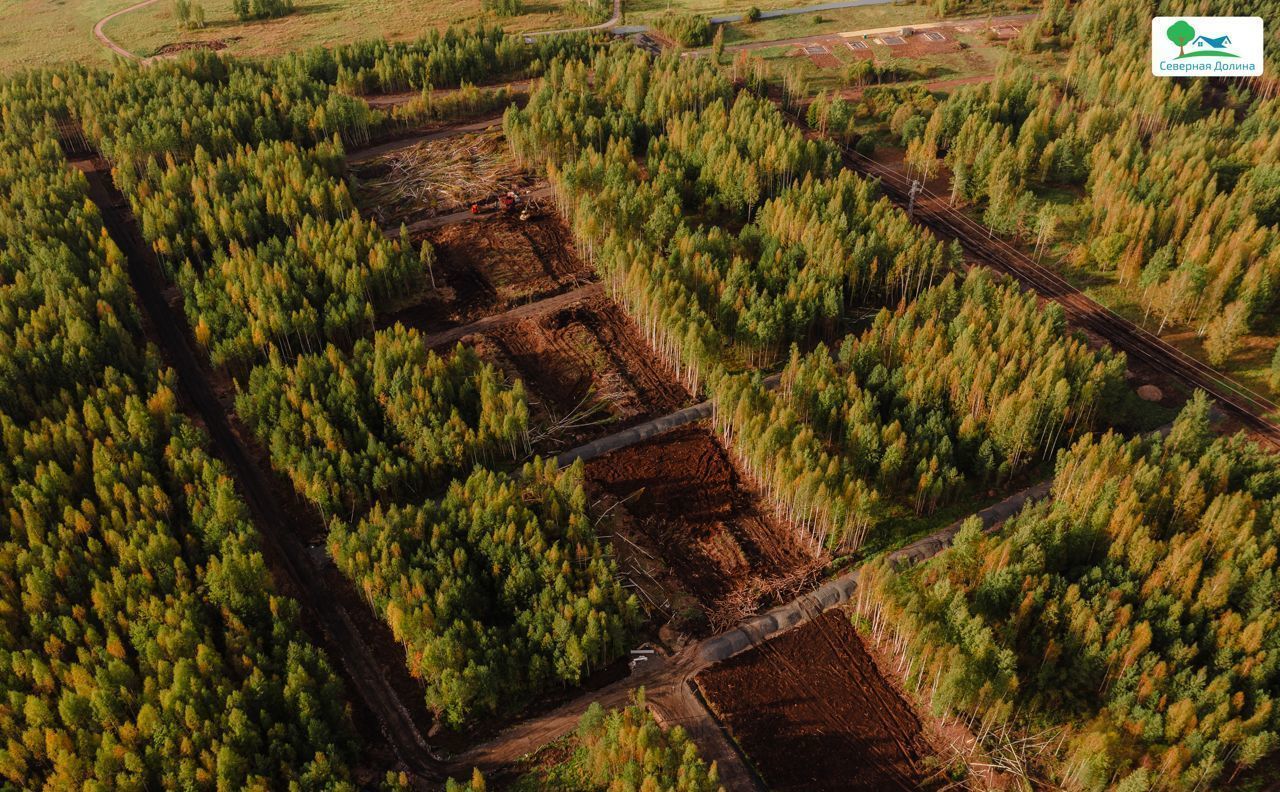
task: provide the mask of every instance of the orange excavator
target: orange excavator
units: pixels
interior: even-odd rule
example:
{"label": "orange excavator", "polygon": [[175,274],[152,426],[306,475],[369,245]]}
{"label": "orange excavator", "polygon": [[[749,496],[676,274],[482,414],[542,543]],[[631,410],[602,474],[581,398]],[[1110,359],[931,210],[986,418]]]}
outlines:
{"label": "orange excavator", "polygon": [[490,197],[471,203],[469,211],[473,214],[479,214],[492,204],[496,203],[499,210],[504,213],[512,213],[520,202],[520,197],[513,191],[508,191],[497,196],[496,200]]}

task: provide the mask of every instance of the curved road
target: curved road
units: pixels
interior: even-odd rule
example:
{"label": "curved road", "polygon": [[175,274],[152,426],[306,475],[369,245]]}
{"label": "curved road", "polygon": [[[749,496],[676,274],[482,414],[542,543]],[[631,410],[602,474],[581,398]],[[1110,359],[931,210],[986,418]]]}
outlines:
{"label": "curved road", "polygon": [[622,0],[613,0],[613,9],[611,17],[603,22],[595,25],[571,28],[536,31],[523,34],[527,37],[542,36],[580,32],[587,32],[610,29],[618,25],[622,17]]}
{"label": "curved road", "polygon": [[126,49],[107,36],[104,30],[106,24],[118,17],[158,2],[158,0],[143,0],[143,1],[112,13],[102,18],[94,25],[93,34],[103,45],[121,57],[132,60],[144,60],[137,55]]}
{"label": "curved road", "polygon": [[[98,21],[93,28],[93,34],[100,43],[116,54],[127,59],[139,61],[145,60],[122,46],[106,35],[104,28],[109,22],[121,16],[151,5],[160,0],[143,0],[143,1],[111,13]],[[611,29],[620,23],[622,15],[622,0],[613,0],[613,10],[610,18],[599,24],[581,27],[538,31],[526,33],[525,37],[542,36],[579,32],[587,32]]]}

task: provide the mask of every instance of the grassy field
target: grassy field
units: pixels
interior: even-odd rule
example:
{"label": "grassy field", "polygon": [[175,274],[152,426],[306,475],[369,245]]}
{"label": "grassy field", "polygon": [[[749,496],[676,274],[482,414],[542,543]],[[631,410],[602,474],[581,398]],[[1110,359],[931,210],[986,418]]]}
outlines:
{"label": "grassy field", "polygon": [[725,27],[725,44],[769,41],[816,35],[936,21],[928,5],[914,3],[895,3],[891,4],[858,7],[766,19],[751,23],[734,23]]}
{"label": "grassy field", "polygon": [[231,0],[203,0],[208,26],[200,31],[179,31],[173,17],[173,4],[168,0],[161,0],[157,4],[116,19],[106,27],[107,34],[133,52],[147,55],[172,42],[219,40],[227,44],[226,52],[251,56],[264,56],[321,45],[331,45],[372,38],[411,40],[434,28],[442,28],[452,24],[470,26],[481,20],[515,31],[571,26],[581,22],[566,12],[567,0],[533,0],[526,3],[527,14],[501,19],[482,11],[480,0],[461,0],[449,3],[426,3],[415,0],[296,0],[298,7],[294,13],[278,19],[241,23],[233,15]]}
{"label": "grassy field", "polygon": [[101,17],[132,4],[138,0],[6,0],[0,7],[0,73],[9,73],[22,68],[42,66],[61,61],[74,61],[88,63],[108,63],[107,52],[92,35],[92,27]]}
{"label": "grassy field", "polygon": [[[896,84],[924,83],[993,74],[1007,51],[1003,42],[991,42],[980,36],[965,34],[957,37],[967,47],[959,52],[934,54],[911,58],[894,59],[926,75],[918,79],[900,81]],[[845,48],[833,48],[831,52],[840,62],[840,67],[823,68],[815,64],[806,56],[795,54],[796,47],[787,45],[752,50],[752,54],[770,63],[779,75],[784,70],[797,71],[803,78],[810,94],[823,90],[832,91],[847,87],[844,74],[845,67],[857,58]],[[872,43],[871,48],[880,64],[891,57],[893,48]]]}
{"label": "grassy field", "polygon": [[754,6],[764,9],[790,8],[816,4],[825,0],[624,0],[625,21],[629,24],[640,24],[668,11],[680,13],[698,14],[710,17],[724,14],[741,13]]}
{"label": "grassy field", "polygon": [[[434,3],[415,0],[296,0],[298,8],[293,14],[280,19],[240,23],[233,14],[231,0],[198,0],[205,8],[207,27],[197,31],[179,31],[174,17],[172,0],[164,0],[118,18],[107,24],[105,33],[130,51],[146,57],[167,44],[218,40],[227,44],[226,52],[254,56],[270,55],[318,45],[331,45],[371,38],[412,39],[433,28],[442,28],[451,24],[472,25],[481,20],[515,31],[574,26],[584,21],[568,12],[569,0],[527,0],[525,15],[500,19],[482,11],[480,0]],[[111,59],[108,52],[91,34],[95,22],[113,12],[132,5],[138,0],[7,0],[0,8],[0,73],[70,61],[104,65]]]}

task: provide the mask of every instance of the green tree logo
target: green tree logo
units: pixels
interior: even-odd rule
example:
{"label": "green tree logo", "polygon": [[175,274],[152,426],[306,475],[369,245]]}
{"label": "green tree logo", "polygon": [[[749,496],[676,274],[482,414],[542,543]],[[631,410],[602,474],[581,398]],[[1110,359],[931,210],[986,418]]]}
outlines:
{"label": "green tree logo", "polygon": [[1180,50],[1179,57],[1181,57],[1185,54],[1184,50],[1185,46],[1193,40],[1196,34],[1194,28],[1184,20],[1179,20],[1169,27],[1166,35],[1171,42],[1178,46]]}

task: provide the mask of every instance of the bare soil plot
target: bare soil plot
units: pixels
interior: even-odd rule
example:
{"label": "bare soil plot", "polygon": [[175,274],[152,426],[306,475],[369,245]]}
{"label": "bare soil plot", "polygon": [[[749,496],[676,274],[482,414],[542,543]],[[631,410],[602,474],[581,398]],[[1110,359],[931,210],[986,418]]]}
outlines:
{"label": "bare soil plot", "polygon": [[922,734],[922,725],[912,708],[879,671],[844,610],[836,610],[700,673],[695,680],[705,699],[752,761],[770,789],[815,792],[829,790],[877,792],[939,788],[925,764],[932,752]]}
{"label": "bare soil plot", "polygon": [[686,406],[691,397],[665,365],[659,364],[636,327],[616,303],[602,295],[582,303],[514,322],[472,339],[481,353],[513,377],[523,379],[534,414],[534,425],[542,427],[534,447],[540,452],[564,450]]}
{"label": "bare soil plot", "polygon": [[830,51],[826,45],[818,44],[803,46],[803,54],[807,55],[814,65],[820,68],[835,68],[840,66],[841,62]]}
{"label": "bare soil plot", "polygon": [[899,57],[917,57],[940,54],[958,52],[962,49],[960,42],[956,40],[951,32],[945,29],[941,29],[914,34],[901,40],[902,44],[894,47],[894,56]]}
{"label": "bare soil plot", "polygon": [[745,487],[729,456],[708,428],[695,425],[674,430],[653,440],[608,454],[586,464],[588,477],[596,489],[623,502],[636,534],[629,538],[665,564],[702,606],[707,622],[701,629],[723,630],[759,607],[791,597],[815,571],[816,563],[785,526],[768,515],[760,501]]}
{"label": "bare soil plot", "polygon": [[420,303],[383,319],[382,325],[400,322],[427,332],[433,332],[464,324],[525,304],[571,290],[594,279],[594,274],[577,255],[570,235],[554,212],[544,210],[537,218],[522,222],[514,215],[498,214],[473,222],[453,224],[429,231],[423,238],[431,242],[437,256],[432,271],[435,293]]}

